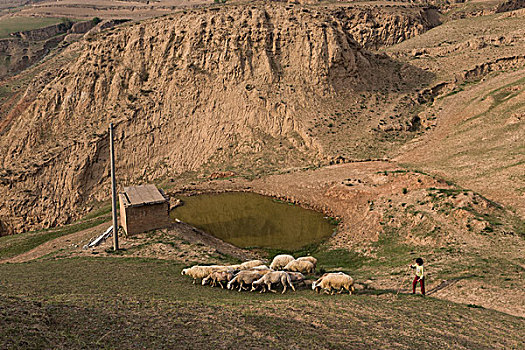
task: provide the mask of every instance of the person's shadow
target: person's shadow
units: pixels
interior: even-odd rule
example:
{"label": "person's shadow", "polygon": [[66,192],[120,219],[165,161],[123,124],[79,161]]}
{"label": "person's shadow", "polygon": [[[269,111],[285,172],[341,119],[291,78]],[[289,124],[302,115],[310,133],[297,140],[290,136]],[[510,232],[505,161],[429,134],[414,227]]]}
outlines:
{"label": "person's shadow", "polygon": [[[365,289],[356,290],[355,294],[370,295],[397,294],[412,294],[411,289],[376,289],[365,286]],[[476,275],[466,275],[459,277],[454,277],[447,280],[443,280],[441,283],[427,291],[425,295],[428,296],[433,294],[439,291],[449,287],[455,284],[461,280],[470,278]]]}

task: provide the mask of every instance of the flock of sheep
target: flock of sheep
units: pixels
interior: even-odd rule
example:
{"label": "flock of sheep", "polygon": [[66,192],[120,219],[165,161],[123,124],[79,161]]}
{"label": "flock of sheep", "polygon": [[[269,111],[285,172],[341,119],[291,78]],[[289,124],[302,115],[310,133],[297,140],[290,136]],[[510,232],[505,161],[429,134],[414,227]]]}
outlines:
{"label": "flock of sheep", "polygon": [[[282,285],[284,294],[288,287],[295,291],[294,283],[305,283],[305,274],[314,274],[317,263],[317,259],[311,256],[301,257],[296,259],[292,256],[283,254],[275,257],[268,268],[262,260],[251,260],[238,265],[214,265],[208,266],[198,265],[188,268],[182,270],[181,274],[191,276],[194,284],[200,278],[203,286],[209,284],[213,287],[218,285],[222,288],[232,289],[237,288],[239,292],[243,290],[255,291],[260,289],[260,294],[267,291],[276,292],[271,288],[274,286]],[[332,294],[347,291],[350,295],[354,290],[354,281],[350,276],[342,272],[336,272],[334,273],[325,273],[317,280],[312,285],[312,289],[318,293],[322,290],[326,293]]]}

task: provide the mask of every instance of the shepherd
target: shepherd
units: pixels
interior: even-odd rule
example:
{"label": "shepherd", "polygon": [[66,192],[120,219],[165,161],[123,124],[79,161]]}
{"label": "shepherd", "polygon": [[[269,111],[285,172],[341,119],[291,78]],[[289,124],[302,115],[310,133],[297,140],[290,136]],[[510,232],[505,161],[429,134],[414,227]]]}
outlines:
{"label": "shepherd", "polygon": [[410,265],[411,268],[415,269],[415,277],[413,283],[413,290],[412,294],[415,294],[417,282],[419,281],[420,282],[421,292],[422,295],[425,295],[424,278],[424,270],[423,263],[424,265],[423,259],[419,257],[415,260],[416,264]]}

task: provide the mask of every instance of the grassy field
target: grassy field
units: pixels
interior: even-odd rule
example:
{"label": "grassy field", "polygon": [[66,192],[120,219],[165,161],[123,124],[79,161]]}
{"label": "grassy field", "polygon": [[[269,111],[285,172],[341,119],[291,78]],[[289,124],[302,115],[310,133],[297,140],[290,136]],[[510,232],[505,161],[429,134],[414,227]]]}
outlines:
{"label": "grassy field", "polygon": [[90,215],[88,219],[56,229],[29,232],[15,235],[11,235],[0,237],[0,260],[10,258],[28,251],[46,242],[56,238],[96,226],[108,220],[107,216],[96,216]]}
{"label": "grassy field", "polygon": [[276,294],[241,293],[191,284],[190,279],[180,275],[181,266],[170,262],[156,260],[113,258],[84,258],[74,259],[38,261],[30,263],[0,265],[0,348],[198,348],[306,348],[437,348],[474,349],[519,348],[525,328],[523,319],[490,310],[410,295],[401,295],[397,298],[387,291],[365,291],[353,296],[343,295],[335,296],[317,295],[310,290],[300,290],[296,293]]}
{"label": "grassy field", "polygon": [[31,30],[41,28],[62,22],[64,20],[60,18],[40,17],[6,17],[0,19],[0,38],[4,38],[8,37],[10,33],[21,31]]}

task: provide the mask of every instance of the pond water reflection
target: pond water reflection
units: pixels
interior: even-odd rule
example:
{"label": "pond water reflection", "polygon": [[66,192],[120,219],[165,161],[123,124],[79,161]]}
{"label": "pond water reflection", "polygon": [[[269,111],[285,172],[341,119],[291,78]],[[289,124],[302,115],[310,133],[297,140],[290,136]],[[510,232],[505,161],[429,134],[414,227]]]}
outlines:
{"label": "pond water reflection", "polygon": [[330,236],[335,226],[320,213],[287,203],[280,202],[272,198],[252,193],[230,192],[232,193],[208,194],[181,198],[185,204],[171,211],[171,216],[196,227],[238,247],[258,247],[294,250],[313,243],[317,243]]}

